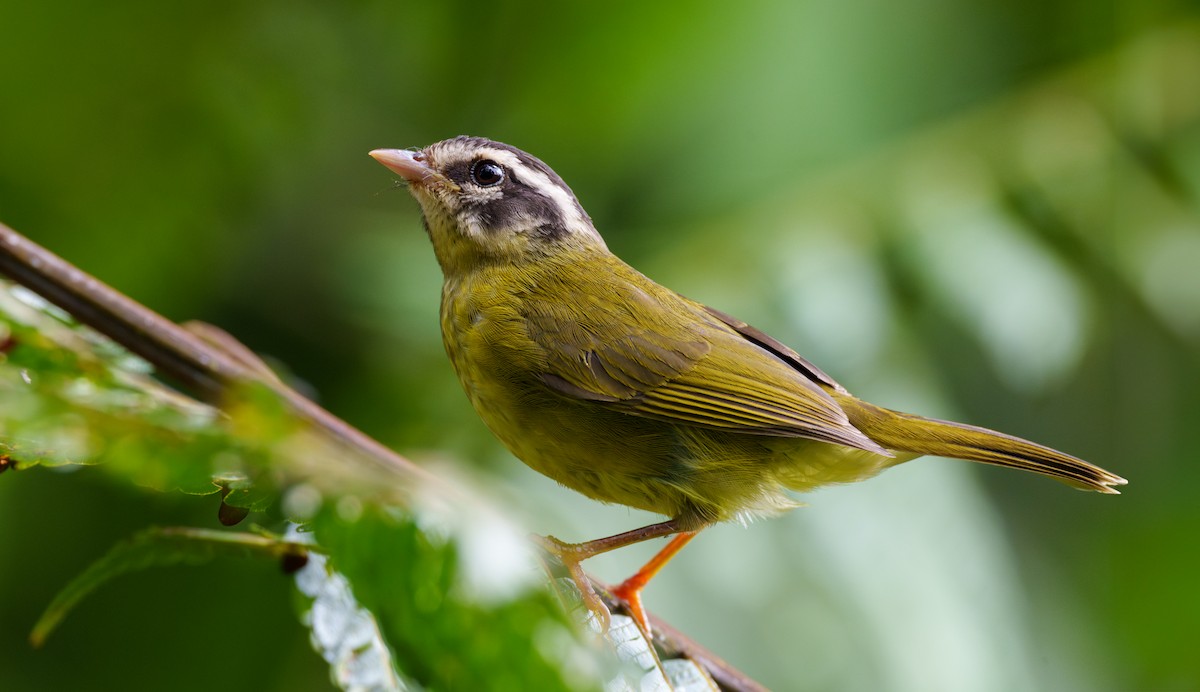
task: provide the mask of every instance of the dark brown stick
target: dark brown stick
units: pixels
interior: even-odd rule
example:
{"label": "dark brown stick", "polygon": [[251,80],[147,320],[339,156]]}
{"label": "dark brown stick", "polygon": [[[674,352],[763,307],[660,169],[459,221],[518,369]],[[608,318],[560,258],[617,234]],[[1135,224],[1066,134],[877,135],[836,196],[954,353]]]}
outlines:
{"label": "dark brown stick", "polygon": [[[122,294],[0,223],[0,272],[45,298],[79,320],[150,362],[162,374],[182,384],[202,400],[219,407],[238,384],[255,380],[277,392],[301,419],[345,447],[401,475],[425,481],[436,479],[423,469],[346,423],[289,387],[247,365],[224,350]],[[660,620],[651,617],[663,647],[687,656],[706,669],[723,689],[739,692],[757,692],[766,689]]]}
{"label": "dark brown stick", "polygon": [[289,387],[256,372],[216,346],[122,294],[0,223],[0,271],[151,363],[161,374],[182,384],[201,400],[218,406],[238,383],[258,381],[276,391],[302,420],[326,433],[329,437],[393,471],[427,480],[430,476],[425,470],[346,423]]}

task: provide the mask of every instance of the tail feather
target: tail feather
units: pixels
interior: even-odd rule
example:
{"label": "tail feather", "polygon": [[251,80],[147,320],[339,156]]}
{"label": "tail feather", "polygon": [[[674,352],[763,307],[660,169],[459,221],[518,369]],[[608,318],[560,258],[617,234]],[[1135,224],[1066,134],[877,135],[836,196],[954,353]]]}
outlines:
{"label": "tail feather", "polygon": [[1020,438],[984,428],[893,411],[856,400],[852,402],[840,402],[849,415],[851,423],[880,445],[893,451],[964,459],[1033,472],[1055,478],[1076,488],[1110,494],[1120,494],[1116,487],[1128,483],[1125,479],[1075,457],[1048,447]]}

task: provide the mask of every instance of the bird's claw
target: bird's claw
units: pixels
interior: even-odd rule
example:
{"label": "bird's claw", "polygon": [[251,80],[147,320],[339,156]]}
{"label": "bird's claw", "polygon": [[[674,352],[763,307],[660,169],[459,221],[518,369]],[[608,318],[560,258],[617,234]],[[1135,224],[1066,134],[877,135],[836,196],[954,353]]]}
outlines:
{"label": "bird's claw", "polygon": [[595,616],[600,627],[600,634],[608,632],[611,622],[611,613],[597,593],[590,580],[584,572],[582,566],[582,561],[588,555],[580,555],[576,544],[566,543],[551,536],[534,535],[534,540],[542,550],[546,554],[562,565],[575,585],[584,606]]}
{"label": "bird's claw", "polygon": [[616,599],[622,602],[629,613],[648,640],[651,636],[651,630],[648,616],[643,606],[641,596],[642,584],[631,583],[632,579],[610,589],[610,594]]}

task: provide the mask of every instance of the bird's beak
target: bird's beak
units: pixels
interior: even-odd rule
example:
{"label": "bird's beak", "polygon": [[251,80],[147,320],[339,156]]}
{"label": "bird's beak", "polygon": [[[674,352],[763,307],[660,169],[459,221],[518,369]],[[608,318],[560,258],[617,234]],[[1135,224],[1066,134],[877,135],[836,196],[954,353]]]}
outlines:
{"label": "bird's beak", "polygon": [[396,149],[377,149],[369,152],[371,157],[410,183],[421,183],[434,176],[434,171],[426,164],[423,153]]}

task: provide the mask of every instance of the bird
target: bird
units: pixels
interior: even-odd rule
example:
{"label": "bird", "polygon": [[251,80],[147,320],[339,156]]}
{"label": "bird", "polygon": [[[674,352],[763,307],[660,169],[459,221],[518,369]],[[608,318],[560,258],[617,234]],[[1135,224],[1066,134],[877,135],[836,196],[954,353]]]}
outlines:
{"label": "bird", "polygon": [[399,177],[417,201],[443,278],[440,319],[445,350],[473,407],[493,434],[528,467],[594,500],[637,508],[664,516],[664,521],[579,544],[542,536],[540,545],[566,568],[585,602],[607,628],[610,616],[580,565],[590,557],[654,538],[673,537],[646,565],[611,591],[644,632],[651,630],[640,592],[697,533],[714,524],[780,514],[799,505],[794,496],[824,486],[865,480],[892,466],[930,454],[1040,473],[1080,489],[1115,494],[1127,480],[1066,453],[986,428],[899,412],[865,402],[782,342],[732,316],[685,297],[651,280],[612,253],[572,190],[547,164],[516,147],[482,137],[458,136],[418,149],[375,149],[368,154]]}

